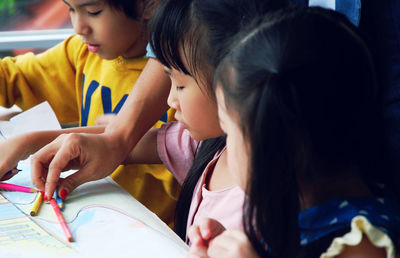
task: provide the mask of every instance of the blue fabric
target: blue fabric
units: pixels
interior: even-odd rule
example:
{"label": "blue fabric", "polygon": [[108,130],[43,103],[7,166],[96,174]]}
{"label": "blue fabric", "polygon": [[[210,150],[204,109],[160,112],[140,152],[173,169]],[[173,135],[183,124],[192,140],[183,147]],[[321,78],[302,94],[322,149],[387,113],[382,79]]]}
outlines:
{"label": "blue fabric", "polygon": [[[354,25],[358,26],[360,21],[361,13],[361,0],[336,0],[335,3],[335,10],[345,15]],[[310,1],[306,0],[291,0],[294,2],[300,5],[301,6],[308,6]]]}
{"label": "blue fabric", "polygon": [[301,245],[305,246],[326,236],[333,232],[351,227],[351,220],[356,216],[361,215],[367,218],[369,222],[389,236],[395,244],[400,242],[400,208],[397,203],[389,199],[369,197],[353,197],[349,198],[333,199],[320,205],[312,207],[301,212],[298,219],[299,221]]}
{"label": "blue fabric", "polygon": [[154,53],[152,49],[150,44],[148,44],[146,48],[147,54],[146,52],[146,57],[152,58],[156,58]]}
{"label": "blue fabric", "polygon": [[347,16],[347,17],[354,25],[358,26],[360,21],[361,11],[361,0],[336,0],[335,6],[335,10]]}

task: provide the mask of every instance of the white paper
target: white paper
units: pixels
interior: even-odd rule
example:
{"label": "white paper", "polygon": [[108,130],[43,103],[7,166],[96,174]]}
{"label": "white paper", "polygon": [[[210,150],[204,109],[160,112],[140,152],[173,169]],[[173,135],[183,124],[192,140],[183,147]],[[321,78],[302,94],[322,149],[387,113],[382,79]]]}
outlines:
{"label": "white paper", "polygon": [[16,135],[20,134],[34,131],[53,130],[61,129],[60,125],[54,112],[47,101],[40,104],[13,117],[8,121],[0,121],[0,129],[1,133],[5,138],[9,138]]}
{"label": "white paper", "polygon": [[[73,235],[75,242],[71,243],[67,242],[50,204],[43,203],[37,216],[30,218],[29,213],[36,194],[7,191],[0,191],[0,257],[36,257],[40,258],[55,257],[168,257],[174,258],[187,257],[188,247],[167,225],[124,190],[110,178],[88,183],[79,187],[70,194],[66,200],[63,215]],[[22,161],[19,165],[21,172],[7,182],[20,185],[31,186],[29,161]]]}

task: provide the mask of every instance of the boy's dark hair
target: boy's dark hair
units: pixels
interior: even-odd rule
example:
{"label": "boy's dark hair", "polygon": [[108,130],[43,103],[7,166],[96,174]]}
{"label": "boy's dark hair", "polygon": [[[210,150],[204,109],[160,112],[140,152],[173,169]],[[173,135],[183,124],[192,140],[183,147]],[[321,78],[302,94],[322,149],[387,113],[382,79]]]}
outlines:
{"label": "boy's dark hair", "polygon": [[[106,4],[113,8],[117,10],[123,11],[127,17],[134,19],[141,19],[144,12],[147,8],[151,8],[151,6],[158,0],[104,0]],[[138,10],[138,7],[142,7],[141,10]],[[139,5],[139,2],[143,3],[141,4],[143,5]]]}
{"label": "boy's dark hair", "polygon": [[[255,16],[265,13],[270,10],[282,5],[286,1],[278,0],[267,0],[263,1],[255,0],[165,0],[160,3],[149,22],[150,42],[156,57],[164,66],[176,69],[195,78],[202,79],[208,87],[206,91],[213,99],[215,96],[212,87],[213,76],[216,65],[226,52],[225,43]],[[181,238],[185,240],[188,214],[194,189],[207,164],[211,161],[217,151],[221,150],[225,145],[225,135],[221,137],[204,141],[197,153],[193,164],[183,185],[176,209],[175,218],[175,230]],[[183,49],[183,53],[178,50]]]}
{"label": "boy's dark hair", "polygon": [[[246,140],[250,146],[250,164],[247,188],[248,200],[244,208],[244,223],[246,232],[254,247],[261,256],[274,257],[298,257],[301,252],[298,219],[300,208],[299,200],[302,194],[298,182],[313,182],[317,194],[323,186],[315,184],[316,180],[326,177],[335,177],[356,170],[366,182],[374,179],[378,172],[385,184],[390,182],[390,176],[382,165],[382,122],[378,90],[375,80],[375,73],[369,51],[357,33],[356,28],[343,16],[335,12],[318,8],[296,9],[288,8],[266,16],[239,34],[232,44],[232,49],[217,68],[216,75],[217,84],[223,91],[228,112],[238,113],[241,128]],[[268,253],[260,239],[260,235],[268,246]],[[312,254],[308,253],[303,257],[318,257]]]}

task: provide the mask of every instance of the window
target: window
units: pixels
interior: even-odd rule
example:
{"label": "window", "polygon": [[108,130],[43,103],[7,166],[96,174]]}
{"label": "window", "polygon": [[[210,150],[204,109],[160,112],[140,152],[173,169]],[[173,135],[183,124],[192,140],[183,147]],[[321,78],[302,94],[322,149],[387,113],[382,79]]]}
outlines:
{"label": "window", "polygon": [[73,33],[73,30],[69,18],[68,7],[60,0],[0,0],[0,57],[17,55],[29,51],[40,52],[58,43]]}

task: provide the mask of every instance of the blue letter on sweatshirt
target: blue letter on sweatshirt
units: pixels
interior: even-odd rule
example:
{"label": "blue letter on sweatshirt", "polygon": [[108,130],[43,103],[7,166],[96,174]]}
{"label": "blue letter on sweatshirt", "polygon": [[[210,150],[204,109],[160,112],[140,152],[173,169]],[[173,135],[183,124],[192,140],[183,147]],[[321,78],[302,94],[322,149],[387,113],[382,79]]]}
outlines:
{"label": "blue letter on sweatshirt", "polygon": [[120,110],[122,107],[128,96],[128,94],[125,94],[113,110],[112,109],[111,93],[111,89],[105,86],[102,86],[101,91],[103,108],[104,114],[108,114],[112,113],[117,114]]}
{"label": "blue letter on sweatshirt", "polygon": [[[86,93],[85,103],[83,100],[84,98],[83,90],[82,92],[82,96],[81,113],[81,126],[87,126],[89,112],[91,104],[91,98],[95,90],[98,88],[99,84],[97,81],[93,80],[90,84]],[[83,79],[82,86],[84,89],[85,75],[83,75]]]}

